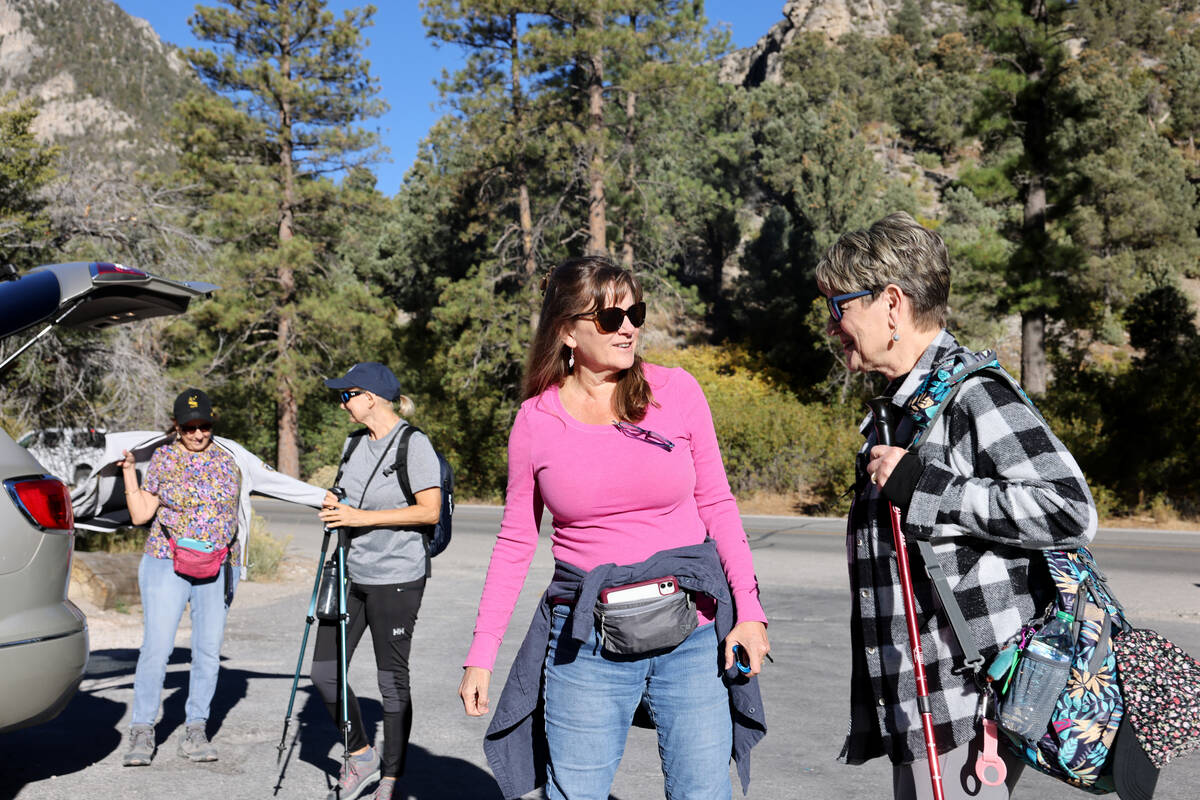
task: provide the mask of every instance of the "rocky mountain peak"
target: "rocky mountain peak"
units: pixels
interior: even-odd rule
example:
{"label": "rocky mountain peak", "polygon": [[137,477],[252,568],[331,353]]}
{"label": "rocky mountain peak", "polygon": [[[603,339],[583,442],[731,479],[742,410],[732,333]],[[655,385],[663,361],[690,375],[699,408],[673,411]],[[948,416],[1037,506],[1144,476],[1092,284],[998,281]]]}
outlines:
{"label": "rocky mountain peak", "polygon": [[[847,33],[855,32],[868,37],[888,36],[892,19],[905,0],[786,0],[781,13],[783,18],[751,47],[732,53],[722,61],[719,74],[721,82],[747,86],[782,82],[782,64],[778,54],[800,34],[811,32],[823,33],[831,42]],[[928,17],[931,25],[955,16],[959,9],[951,2],[933,0],[929,4]]]}
{"label": "rocky mountain peak", "polygon": [[[0,0],[0,92],[13,95],[16,102],[34,100],[39,112],[33,128],[40,140],[66,145],[124,170],[129,160],[142,164],[168,152],[160,136],[172,104],[199,85],[176,48],[161,41],[147,21],[131,17],[110,0]],[[131,148],[141,149],[137,160],[120,157]]]}

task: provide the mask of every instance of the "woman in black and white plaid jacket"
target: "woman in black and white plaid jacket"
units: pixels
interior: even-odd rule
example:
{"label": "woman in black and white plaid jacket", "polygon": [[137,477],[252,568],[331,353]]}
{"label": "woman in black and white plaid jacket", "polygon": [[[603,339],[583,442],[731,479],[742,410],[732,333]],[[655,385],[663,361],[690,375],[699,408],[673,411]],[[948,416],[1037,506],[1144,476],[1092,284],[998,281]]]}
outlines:
{"label": "woman in black and white plaid jacket", "polygon": [[[840,760],[851,765],[887,755],[894,765],[894,795],[897,800],[929,796],[931,792],[887,501],[901,509],[908,539],[929,539],[986,661],[1053,597],[1050,579],[1037,550],[1072,548],[1089,543],[1096,529],[1096,509],[1078,464],[1046,425],[1008,385],[992,377],[968,377],[952,406],[933,424],[918,455],[876,443],[870,418],[860,426],[866,440],[858,455],[856,489],[847,529],[847,551],[852,602],[851,720]],[[945,330],[950,273],[944,241],[905,213],[895,213],[862,230],[843,235],[818,264],[816,278],[831,311],[827,332],[841,341],[849,369],[883,373],[900,421],[894,442],[907,445],[915,430],[903,408],[918,398],[931,375],[973,355]],[[1006,784],[981,788],[967,761],[977,755],[979,692],[915,548],[910,547],[915,599],[946,798],[1007,799],[1023,764],[1001,747],[1009,768]]]}

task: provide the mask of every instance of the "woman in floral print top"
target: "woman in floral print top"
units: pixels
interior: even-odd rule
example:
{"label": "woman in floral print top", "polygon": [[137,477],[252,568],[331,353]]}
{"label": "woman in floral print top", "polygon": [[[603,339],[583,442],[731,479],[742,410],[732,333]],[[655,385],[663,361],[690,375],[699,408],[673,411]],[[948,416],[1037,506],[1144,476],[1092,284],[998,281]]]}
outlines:
{"label": "woman in floral print top", "polygon": [[[125,766],[149,765],[156,749],[153,728],[160,706],[166,667],[185,606],[191,609],[191,656],[185,728],[177,749],[180,755],[192,761],[217,761],[216,750],[207,738],[206,723],[216,686],[227,611],[241,574],[242,544],[250,520],[249,495],[250,490],[317,508],[333,496],[326,491],[275,472],[235,442],[213,435],[212,405],[203,391],[189,388],[175,400],[173,417],[176,440],[156,449],[146,470],[144,486],[139,488],[134,456],[127,450],[122,465],[127,507],[134,525],[143,525],[153,520],[138,574],[144,621],[144,636],[135,672],[129,748],[122,761]],[[171,552],[171,537],[210,541],[218,548],[229,546],[228,558],[219,573],[206,580],[176,574]]]}
{"label": "woman in floral print top", "polygon": [[183,435],[173,444],[161,447],[154,453],[146,473],[143,492],[156,496],[159,503],[145,547],[146,555],[161,559],[171,559],[170,537],[189,538],[213,543],[215,548],[230,546],[229,562],[234,566],[241,566],[240,546],[236,539],[240,472],[231,454],[221,448],[212,446],[211,423],[206,431],[193,425],[184,429]]}

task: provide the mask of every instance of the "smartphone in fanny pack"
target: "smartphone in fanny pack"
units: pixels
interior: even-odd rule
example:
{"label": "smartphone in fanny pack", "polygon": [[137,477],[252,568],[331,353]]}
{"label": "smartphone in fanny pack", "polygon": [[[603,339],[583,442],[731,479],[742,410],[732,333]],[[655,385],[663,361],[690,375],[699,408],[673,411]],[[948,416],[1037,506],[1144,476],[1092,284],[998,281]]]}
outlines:
{"label": "smartphone in fanny pack", "polygon": [[680,589],[674,576],[667,576],[659,579],[603,589],[598,598],[604,603],[624,603],[658,598],[678,593]]}

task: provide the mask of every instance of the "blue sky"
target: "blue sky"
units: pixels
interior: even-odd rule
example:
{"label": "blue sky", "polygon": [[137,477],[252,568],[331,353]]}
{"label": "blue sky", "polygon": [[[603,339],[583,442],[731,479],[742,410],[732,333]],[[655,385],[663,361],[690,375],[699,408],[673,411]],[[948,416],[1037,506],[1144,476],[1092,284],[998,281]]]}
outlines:
{"label": "blue sky", "polygon": [[[438,107],[439,99],[433,83],[444,68],[452,69],[461,61],[456,48],[437,48],[425,37],[418,0],[376,0],[375,26],[366,32],[370,43],[367,53],[373,72],[379,79],[382,96],[392,107],[388,114],[366,124],[379,127],[384,144],[390,149],[392,162],[375,165],[379,190],[388,195],[395,194],[416,154],[419,142],[442,112]],[[783,0],[706,0],[705,7],[710,24],[727,23],[735,46],[744,47],[751,45],[782,17]],[[195,46],[187,21],[197,4],[192,0],[115,0],[116,4],[130,14],[147,20],[163,40],[181,46]],[[330,0],[329,7],[340,15],[340,10],[367,5],[366,0]],[[201,5],[219,5],[214,0]]]}

